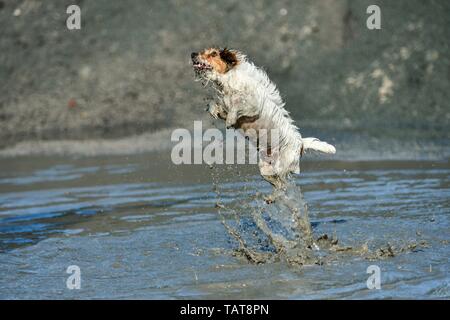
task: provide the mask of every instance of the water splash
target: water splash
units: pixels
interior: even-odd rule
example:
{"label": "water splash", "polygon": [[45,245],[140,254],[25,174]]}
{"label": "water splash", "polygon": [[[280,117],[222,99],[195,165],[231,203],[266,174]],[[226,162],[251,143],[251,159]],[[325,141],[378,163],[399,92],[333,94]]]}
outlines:
{"label": "water splash", "polygon": [[[225,205],[221,203],[221,192],[217,178],[219,177],[217,170],[213,170],[214,190],[218,198],[217,207],[224,226],[228,233],[239,244],[235,254],[243,257],[253,263],[261,263],[284,260],[292,264],[302,265],[320,263],[314,252],[315,244],[313,238],[313,233],[309,219],[307,205],[303,198],[300,187],[291,182],[282,190],[276,188],[270,196],[265,196],[258,192],[254,192],[247,201],[236,204],[229,204]],[[232,222],[227,222],[226,217],[232,215]]]}
{"label": "water splash", "polygon": [[256,191],[257,185],[230,167],[226,169],[238,174],[245,182],[242,193],[246,195],[245,201],[235,201],[223,203],[222,193],[218,178],[225,176],[213,166],[212,175],[217,201],[216,205],[223,224],[230,237],[236,241],[238,247],[234,250],[233,255],[243,258],[251,263],[258,264],[271,262],[282,261],[292,266],[319,265],[336,261],[341,257],[356,256],[369,260],[377,260],[390,258],[402,253],[413,251],[418,247],[424,248],[429,245],[425,242],[411,241],[407,243],[393,245],[389,243],[370,249],[368,243],[355,246],[341,245],[337,237],[324,234],[315,237],[311,225],[308,212],[308,206],[299,187],[292,180],[282,189],[276,189],[268,196]]}

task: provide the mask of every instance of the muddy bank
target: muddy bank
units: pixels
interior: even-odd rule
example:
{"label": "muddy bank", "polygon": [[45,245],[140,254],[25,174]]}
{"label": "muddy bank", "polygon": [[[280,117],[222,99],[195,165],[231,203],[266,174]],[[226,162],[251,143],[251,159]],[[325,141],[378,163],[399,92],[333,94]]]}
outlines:
{"label": "muddy bank", "polygon": [[[330,156],[311,153],[304,156],[302,161],[331,160],[351,161],[404,160],[427,161],[435,160],[444,162],[450,158],[450,139],[435,137],[428,132],[423,135],[406,130],[382,130],[383,136],[377,137],[364,130],[335,130],[328,128],[321,129],[304,127],[300,130],[303,136],[316,136],[328,141],[337,147],[337,154]],[[168,128],[149,133],[113,138],[62,139],[38,140],[26,140],[0,149],[0,158],[6,158],[36,156],[47,156],[94,157],[101,156],[147,154],[162,153],[170,162],[170,155],[173,148],[179,141],[171,141],[172,132],[178,128]],[[224,122],[208,120],[203,123],[203,132],[210,128],[224,129]],[[184,127],[190,131],[192,138],[193,122]],[[203,149],[212,141],[204,138]]]}
{"label": "muddy bank", "polygon": [[243,50],[259,65],[264,66],[273,80],[278,84],[292,114],[299,122],[300,128],[308,127],[313,131],[331,130],[326,139],[335,138],[335,132],[344,129],[368,132],[377,139],[397,137],[396,133],[386,133],[388,128],[399,128],[404,137],[427,138],[431,141],[447,140],[450,115],[448,110],[449,92],[449,22],[450,4],[446,1],[378,1],[382,11],[382,31],[370,31],[365,27],[366,9],[371,1],[288,1],[281,4],[273,1],[241,2],[232,0],[219,2],[197,1],[193,4],[185,4],[178,1],[151,1],[113,2],[104,0],[94,1],[71,1],[82,7],[82,30],[69,32],[65,27],[67,2],[13,0],[1,2],[0,18],[0,147],[10,146],[19,141],[40,140],[118,138],[174,127],[191,125],[193,119],[206,119],[204,93],[194,80],[189,65],[189,53],[195,49],[213,45],[227,46]]}

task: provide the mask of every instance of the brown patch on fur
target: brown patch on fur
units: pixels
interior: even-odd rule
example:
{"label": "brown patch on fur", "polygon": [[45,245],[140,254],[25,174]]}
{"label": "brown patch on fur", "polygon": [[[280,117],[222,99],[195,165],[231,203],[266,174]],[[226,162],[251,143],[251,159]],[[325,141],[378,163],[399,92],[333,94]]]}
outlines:
{"label": "brown patch on fur", "polygon": [[235,124],[232,126],[236,129],[240,129],[244,130],[244,132],[250,129],[255,129],[255,130],[259,129],[255,126],[255,121],[259,119],[259,116],[250,116],[252,117],[246,116],[241,116],[243,117],[239,117]]}
{"label": "brown patch on fur", "polygon": [[228,65],[229,69],[230,69],[237,65],[238,63],[239,62],[235,52],[232,51],[226,48],[225,48],[220,51],[220,56],[223,61]]}
{"label": "brown patch on fur", "polygon": [[238,64],[238,61],[235,53],[227,49],[220,50],[216,48],[210,48],[203,50],[200,54],[200,58],[205,61],[217,72],[223,74],[225,73]]}

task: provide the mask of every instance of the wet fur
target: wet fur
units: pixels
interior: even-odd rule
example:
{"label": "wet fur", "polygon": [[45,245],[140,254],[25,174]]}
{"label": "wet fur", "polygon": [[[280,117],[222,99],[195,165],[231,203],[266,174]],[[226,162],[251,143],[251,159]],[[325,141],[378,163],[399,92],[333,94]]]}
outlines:
{"label": "wet fur", "polygon": [[268,137],[269,145],[266,150],[259,151],[265,153],[266,157],[260,157],[259,164],[260,172],[264,179],[269,182],[277,188],[282,188],[285,184],[287,177],[292,173],[299,173],[299,161],[303,152],[309,149],[329,153],[335,153],[334,147],[315,138],[307,138],[303,139],[288,112],[277,88],[264,71],[248,60],[245,55],[235,50],[210,48],[191,55],[194,68],[198,77],[213,85],[217,92],[216,100],[210,103],[208,110],[213,117],[225,120],[227,128],[242,129],[245,135],[249,136],[257,142],[261,129],[269,130],[277,128],[279,135],[279,146],[270,145],[270,136]]}

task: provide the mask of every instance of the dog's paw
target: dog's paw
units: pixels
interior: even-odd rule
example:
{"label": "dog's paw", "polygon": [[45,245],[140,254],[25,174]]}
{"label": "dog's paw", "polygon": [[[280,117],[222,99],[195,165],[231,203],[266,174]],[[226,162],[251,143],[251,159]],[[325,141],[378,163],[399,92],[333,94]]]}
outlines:
{"label": "dog's paw", "polygon": [[275,202],[275,201],[274,197],[270,195],[267,195],[263,197],[263,198],[266,203],[267,204],[271,204]]}
{"label": "dog's paw", "polygon": [[214,119],[218,119],[219,117],[220,110],[215,102],[210,102],[207,107],[206,110]]}
{"label": "dog's paw", "polygon": [[234,128],[236,124],[236,118],[232,116],[229,113],[226,119],[226,128],[229,129]]}

